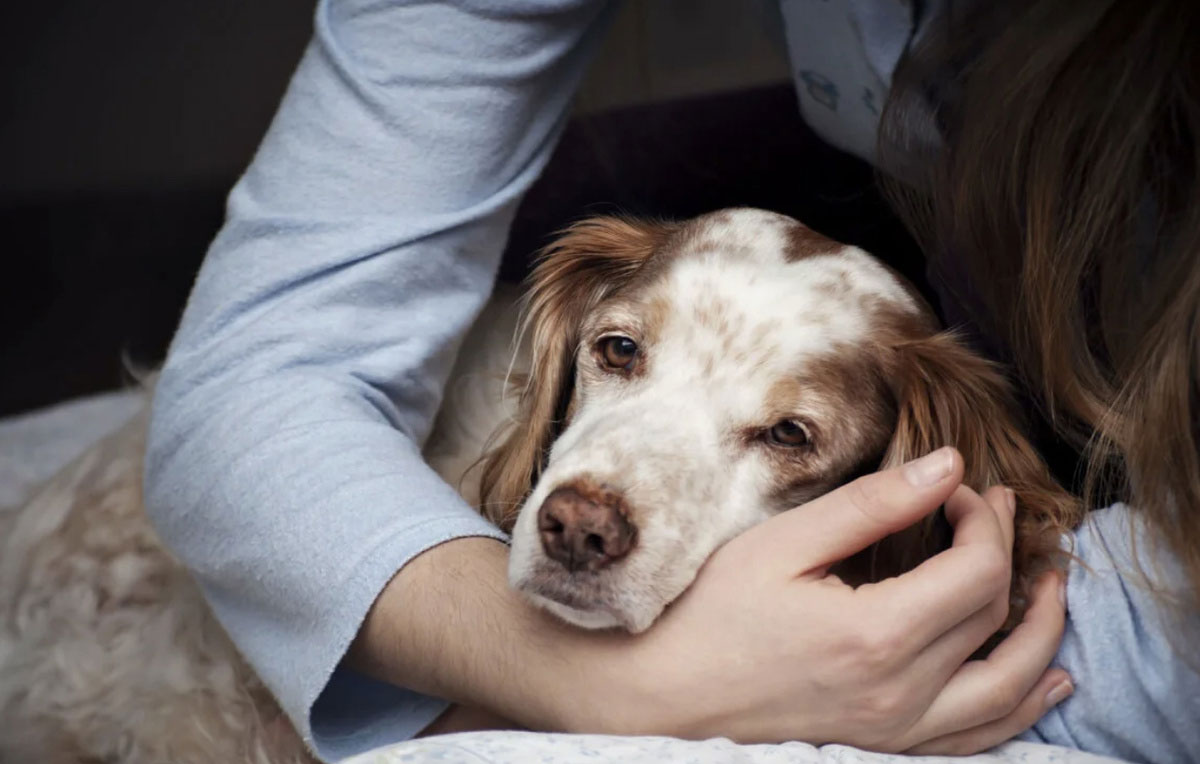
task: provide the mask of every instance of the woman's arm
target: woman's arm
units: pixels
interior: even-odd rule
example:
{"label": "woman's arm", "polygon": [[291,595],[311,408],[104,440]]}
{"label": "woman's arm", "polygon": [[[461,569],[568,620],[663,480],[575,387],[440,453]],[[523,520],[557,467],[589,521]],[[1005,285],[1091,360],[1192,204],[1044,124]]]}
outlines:
{"label": "woman's arm", "polygon": [[[257,156],[229,198],[227,221],[203,264],[157,389],[148,455],[145,501],[157,529],[198,579],[218,618],[300,730],[326,756],[337,757],[374,742],[370,734],[412,735],[443,710],[445,703],[362,681],[337,667],[366,613],[388,580],[414,556],[446,540],[466,536],[500,536],[425,465],[420,454],[459,340],[488,296],[514,207],[550,155],[604,11],[597,2],[424,3],[342,0],[317,5],[314,36]],[[359,713],[341,716],[347,698],[357,699]]]}

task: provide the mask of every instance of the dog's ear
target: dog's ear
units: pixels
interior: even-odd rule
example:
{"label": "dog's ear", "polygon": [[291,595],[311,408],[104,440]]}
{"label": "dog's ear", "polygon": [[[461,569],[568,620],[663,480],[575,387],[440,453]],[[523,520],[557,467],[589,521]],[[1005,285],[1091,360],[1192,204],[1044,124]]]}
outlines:
{"label": "dog's ear", "polygon": [[[897,406],[897,427],[883,459],[882,468],[893,467],[947,445],[957,447],[964,459],[964,483],[978,492],[1001,483],[1015,491],[1017,505],[1014,559],[1014,616],[1020,612],[1034,580],[1049,567],[1064,563],[1058,547],[1060,534],[1074,526],[1080,514],[1080,502],[1058,485],[1024,433],[1009,384],[995,366],[970,350],[952,333],[944,332],[920,339],[897,342],[891,349],[890,377]],[[889,567],[906,569],[944,547],[949,541],[944,519],[935,518],[884,542],[879,559],[892,560]],[[915,552],[917,558],[899,559]]]}
{"label": "dog's ear", "polygon": [[510,528],[522,502],[537,481],[552,444],[568,420],[573,393],[575,360],[581,325],[590,311],[629,282],[634,273],[678,230],[676,224],[597,216],[574,224],[544,250],[531,275],[520,332],[530,344],[530,369],[521,382],[515,420],[496,448],[485,457],[480,481],[482,513],[503,528]]}

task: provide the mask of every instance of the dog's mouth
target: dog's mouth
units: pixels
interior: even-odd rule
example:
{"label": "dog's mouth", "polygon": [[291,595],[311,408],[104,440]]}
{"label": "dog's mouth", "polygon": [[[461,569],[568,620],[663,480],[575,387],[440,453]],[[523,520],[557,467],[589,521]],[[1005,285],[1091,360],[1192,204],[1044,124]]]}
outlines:
{"label": "dog's mouth", "polygon": [[531,594],[567,607],[582,611],[590,611],[598,609],[603,605],[602,598],[586,591],[586,587],[578,587],[551,577],[535,577],[533,580],[521,583],[518,588],[526,593]]}

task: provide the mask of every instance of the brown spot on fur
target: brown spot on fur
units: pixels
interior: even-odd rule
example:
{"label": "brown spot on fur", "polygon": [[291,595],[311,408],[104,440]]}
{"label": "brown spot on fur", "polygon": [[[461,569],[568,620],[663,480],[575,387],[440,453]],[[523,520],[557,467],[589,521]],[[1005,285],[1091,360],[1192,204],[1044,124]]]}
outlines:
{"label": "brown spot on fur", "polygon": [[840,269],[832,278],[816,282],[813,286],[814,290],[821,294],[833,299],[843,299],[851,292],[853,286],[849,275],[844,269]]}
{"label": "brown spot on fur", "polygon": [[786,234],[787,240],[785,255],[786,259],[791,262],[818,255],[835,253],[842,249],[844,245],[796,221],[795,224],[789,227]]}
{"label": "brown spot on fur", "polygon": [[728,326],[727,309],[715,297],[709,296],[692,304],[692,311],[693,320],[697,326],[727,333]]}

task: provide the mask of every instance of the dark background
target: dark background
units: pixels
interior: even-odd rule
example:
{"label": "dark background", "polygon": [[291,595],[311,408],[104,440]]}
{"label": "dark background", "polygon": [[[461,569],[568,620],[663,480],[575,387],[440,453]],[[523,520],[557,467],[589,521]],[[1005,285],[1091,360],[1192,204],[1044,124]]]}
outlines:
{"label": "dark background", "polygon": [[[224,197],[252,155],[310,34],[310,4],[281,0],[211,2],[45,0],[40,3],[8,3],[0,13],[0,416],[122,384],[124,358],[144,367],[161,360],[204,252],[222,221]],[[923,285],[917,250],[878,197],[869,167],[822,144],[802,123],[791,85],[779,83],[587,113],[573,119],[544,176],[526,198],[516,219],[502,271],[506,279],[520,279],[530,254],[554,231],[584,214],[615,211],[684,217],[727,205],[759,206],[793,214],[828,235],[873,250]]]}

